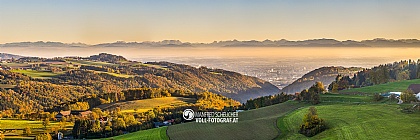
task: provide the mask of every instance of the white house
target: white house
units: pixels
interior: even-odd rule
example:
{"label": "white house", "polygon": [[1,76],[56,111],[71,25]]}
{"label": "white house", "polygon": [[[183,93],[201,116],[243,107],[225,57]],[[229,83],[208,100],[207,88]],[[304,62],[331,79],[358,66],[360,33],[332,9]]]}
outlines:
{"label": "white house", "polygon": [[400,96],[402,92],[389,92],[389,94],[394,94],[398,96]]}
{"label": "white house", "polygon": [[380,94],[385,97],[389,98],[391,97],[389,96],[394,94],[396,98],[399,98],[400,97],[402,92],[388,92],[384,94]]}

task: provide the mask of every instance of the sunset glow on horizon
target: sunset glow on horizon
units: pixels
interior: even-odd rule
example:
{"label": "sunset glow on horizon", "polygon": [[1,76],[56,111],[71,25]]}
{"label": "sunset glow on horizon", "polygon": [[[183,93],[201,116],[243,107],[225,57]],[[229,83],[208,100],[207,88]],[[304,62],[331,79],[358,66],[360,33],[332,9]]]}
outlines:
{"label": "sunset glow on horizon", "polygon": [[300,0],[270,1],[266,0],[258,1],[228,0],[230,1],[208,0],[199,1],[187,0],[173,1],[169,0],[153,1],[108,0],[104,1],[62,0],[42,0],[38,1],[26,0],[15,1],[9,0],[0,0],[0,43],[32,41],[49,41],[69,43],[80,42],[90,44],[95,44],[108,42],[123,41],[131,42],[171,40],[180,40],[184,42],[201,42],[206,43],[223,40],[263,40],[267,39],[274,40],[286,39],[291,40],[300,40],[326,38],[331,38],[339,40],[362,40],[378,38],[401,39],[420,39],[420,7],[420,1],[409,0],[397,1],[364,0],[350,1],[336,1],[322,0],[318,1]]}

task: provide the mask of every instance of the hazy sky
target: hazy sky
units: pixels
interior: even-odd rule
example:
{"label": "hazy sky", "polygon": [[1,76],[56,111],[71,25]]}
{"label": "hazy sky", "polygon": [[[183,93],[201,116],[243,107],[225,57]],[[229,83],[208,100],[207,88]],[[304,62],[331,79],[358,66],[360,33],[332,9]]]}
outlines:
{"label": "hazy sky", "polygon": [[255,0],[142,0],[0,0],[0,43],[28,41],[56,41],[69,43],[74,42],[80,42],[92,44],[105,42],[126,41],[158,41],[168,39],[173,39],[191,42],[211,42],[215,40],[263,40],[267,39],[276,40],[280,39],[301,40],[319,38],[334,38],[340,40],[345,40],[349,39],[358,40],[378,38],[415,38],[420,39],[420,1],[410,0],[354,0],[350,1],[328,0],[285,0],[279,1]]}

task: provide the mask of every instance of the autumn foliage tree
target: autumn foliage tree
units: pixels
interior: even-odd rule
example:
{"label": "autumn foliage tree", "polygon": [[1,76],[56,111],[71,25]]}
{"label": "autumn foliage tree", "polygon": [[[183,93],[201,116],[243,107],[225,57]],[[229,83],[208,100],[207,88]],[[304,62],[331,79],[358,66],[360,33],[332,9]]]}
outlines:
{"label": "autumn foliage tree", "polygon": [[407,102],[416,101],[416,99],[413,91],[411,90],[407,90],[401,93],[401,99],[403,102]]}
{"label": "autumn foliage tree", "polygon": [[31,133],[31,128],[27,126],[26,128],[25,126],[25,130],[24,128],[23,133],[27,136],[31,135],[32,131]]}
{"label": "autumn foliage tree", "polygon": [[320,103],[320,94],[322,94],[326,91],[325,90],[324,86],[322,82],[316,82],[315,84],[308,89],[306,91],[306,89],[301,92],[300,93],[298,99],[300,99],[300,101],[311,102],[312,104],[316,104]]}
{"label": "autumn foliage tree", "polygon": [[300,127],[299,133],[300,133],[306,136],[311,137],[327,129],[324,120],[318,117],[317,111],[315,107],[310,107],[309,110],[309,112],[305,115],[303,119],[303,123]]}
{"label": "autumn foliage tree", "polygon": [[45,134],[40,134],[35,137],[35,140],[52,140],[52,136],[48,133],[43,133]]}
{"label": "autumn foliage tree", "polygon": [[42,124],[44,127],[45,128],[50,125],[50,123],[49,118],[46,118],[42,123]]}

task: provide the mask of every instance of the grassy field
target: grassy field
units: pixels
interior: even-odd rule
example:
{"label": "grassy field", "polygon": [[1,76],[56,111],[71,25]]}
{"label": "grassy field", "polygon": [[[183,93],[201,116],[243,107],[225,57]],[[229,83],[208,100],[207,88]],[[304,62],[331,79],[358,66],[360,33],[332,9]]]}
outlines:
{"label": "grassy field", "polygon": [[127,134],[113,137],[109,138],[106,138],[106,140],[169,140],[169,139],[166,134],[167,127],[161,127],[159,128],[150,129],[146,130],[143,130]]}
{"label": "grassy field", "polygon": [[185,105],[191,103],[195,103],[196,99],[191,98],[175,97],[165,97],[163,98],[157,98],[140,100],[123,102],[117,103],[105,104],[98,106],[99,108],[107,110],[111,110],[117,108],[115,107],[120,107],[123,113],[124,112],[134,112],[134,109],[137,109],[137,112],[145,112],[159,106],[160,107],[178,106]]}
{"label": "grassy field", "polygon": [[361,103],[368,103],[373,102],[373,98],[372,96],[362,95],[352,95],[334,94],[321,94],[320,96],[321,102],[344,102]]}
{"label": "grassy field", "polygon": [[106,62],[95,61],[79,60],[68,60],[68,64],[69,63],[71,62],[72,64],[87,65],[101,66],[106,65],[111,65],[116,66],[119,64],[115,64]]}
{"label": "grassy field", "polygon": [[16,85],[4,84],[0,84],[0,89],[3,88],[8,89],[16,87]]}
{"label": "grassy field", "polygon": [[13,67],[29,67],[30,65],[31,64],[21,63],[2,63],[3,66],[11,67],[15,68]]}
{"label": "grassy field", "polygon": [[[45,131],[43,124],[42,126],[42,121],[38,121],[18,120],[9,120],[1,119],[0,122],[0,130],[8,130],[5,134],[7,139],[33,139],[37,134],[44,133]],[[29,137],[25,136],[21,136],[23,133],[23,129],[27,126],[31,128],[31,130],[32,134]],[[51,129],[53,127],[58,127],[60,123],[52,121],[51,122],[49,126],[47,126],[47,129]],[[73,126],[71,123],[67,123],[66,127],[67,131],[71,131],[71,130]],[[10,135],[14,135],[16,134],[20,136],[7,136]]]}
{"label": "grassy field", "polygon": [[296,111],[278,119],[278,128],[284,132],[278,139],[406,139],[404,140],[413,139],[418,139],[420,136],[420,129],[417,128],[420,124],[420,113],[408,114],[403,113],[398,109],[399,105],[376,104],[362,105],[336,104],[334,105],[326,105],[316,106],[319,117],[325,120],[329,128],[325,131],[315,136],[310,138],[298,133],[299,126],[302,122],[303,115],[307,113],[308,107]]}
{"label": "grassy field", "polygon": [[27,70],[10,70],[13,72],[20,73],[24,74],[33,78],[40,78],[40,79],[44,78],[44,79],[53,77],[54,76],[58,75],[58,73],[47,72],[43,71]]}
{"label": "grassy field", "polygon": [[377,85],[351,89],[345,90],[340,91],[340,93],[366,93],[370,94],[377,93],[383,93],[395,91],[396,92],[400,91],[401,92],[407,89],[410,84],[420,84],[420,79],[415,79],[413,80],[409,80],[394,82],[383,84]]}
{"label": "grassy field", "polygon": [[[0,122],[0,129],[23,129],[27,126],[29,126],[31,128],[44,128],[43,124],[42,126],[42,121],[37,121],[19,120],[7,120],[1,119]],[[58,125],[58,123],[56,122],[51,122],[49,127]]]}
{"label": "grassy field", "polygon": [[158,69],[168,70],[168,68],[166,68],[160,65],[146,64],[141,64],[141,66],[148,67],[152,67]]}
{"label": "grassy field", "polygon": [[167,131],[169,138],[174,140],[181,139],[209,139],[213,140],[220,139],[242,139],[240,140],[249,139],[272,139],[278,136],[279,132],[276,126],[276,122],[277,118],[300,107],[305,105],[292,101],[288,102],[274,105],[253,110],[246,111],[239,113],[239,122],[237,123],[226,124],[208,123],[206,124],[193,122],[169,126]]}

